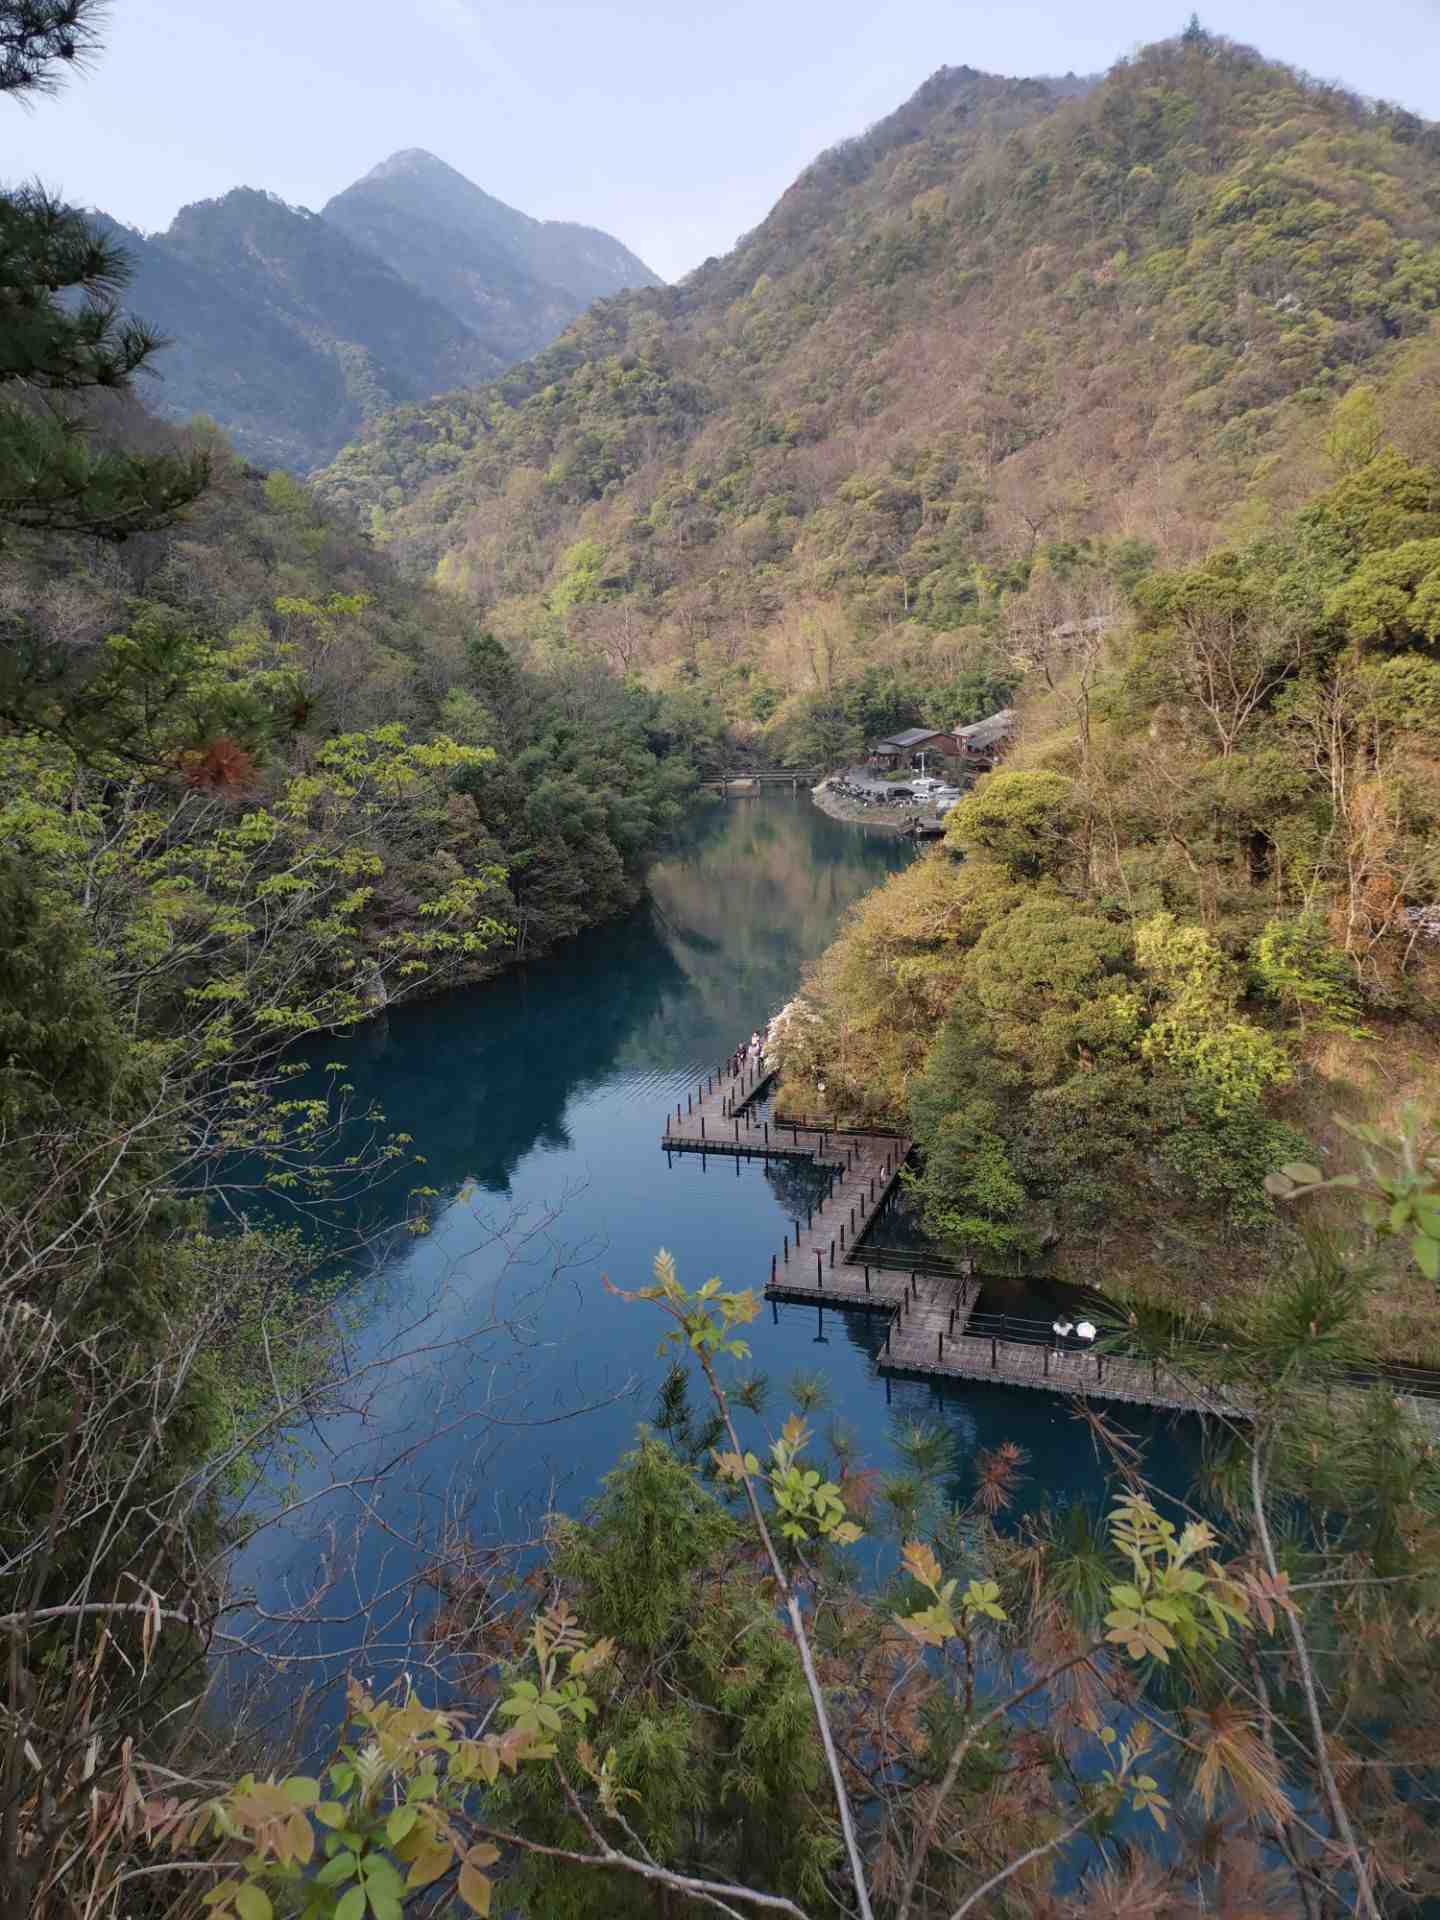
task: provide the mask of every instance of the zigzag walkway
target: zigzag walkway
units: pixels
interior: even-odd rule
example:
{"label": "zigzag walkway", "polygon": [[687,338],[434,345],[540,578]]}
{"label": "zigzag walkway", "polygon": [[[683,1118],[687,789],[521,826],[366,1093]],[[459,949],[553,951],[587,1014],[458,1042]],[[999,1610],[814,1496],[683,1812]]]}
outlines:
{"label": "zigzag walkway", "polygon": [[[1216,1394],[1154,1362],[1099,1350],[1058,1349],[1042,1324],[978,1311],[979,1283],[969,1263],[942,1264],[876,1245],[864,1237],[894,1189],[912,1143],[898,1132],[839,1128],[823,1115],[778,1119],[760,1110],[776,1073],[741,1051],[708,1075],[665,1122],[661,1145],[669,1152],[808,1159],[831,1175],[827,1191],[783,1236],[781,1251],[773,1255],[764,1293],[772,1300],[882,1312],[890,1320],[877,1364],[881,1374],[976,1381],[1193,1412],[1246,1418],[1243,1393]],[[1396,1391],[1440,1434],[1440,1408],[1432,1380],[1423,1392]]]}
{"label": "zigzag walkway", "polygon": [[[983,1316],[974,1317],[978,1286],[971,1271],[937,1273],[919,1256],[905,1269],[867,1259],[864,1235],[894,1188],[912,1143],[897,1133],[839,1128],[823,1115],[777,1120],[758,1111],[776,1072],[742,1052],[729,1058],[666,1117],[661,1143],[667,1152],[803,1158],[830,1172],[830,1187],[802,1219],[794,1217],[772,1262],[764,1294],[771,1299],[882,1312],[890,1322],[878,1362],[881,1372],[973,1380],[1192,1411],[1222,1411],[1218,1403],[1145,1361],[1096,1352],[1056,1351],[1044,1341],[1007,1338]],[[1232,1403],[1222,1409],[1233,1415],[1243,1411]]]}
{"label": "zigzag walkway", "polygon": [[793,1218],[780,1252],[772,1257],[769,1287],[779,1297],[824,1298],[828,1301],[893,1310],[899,1298],[900,1276],[852,1262],[853,1249],[895,1186],[911,1144],[905,1137],[882,1131],[837,1129],[832,1120],[817,1115],[778,1120],[758,1111],[775,1077],[775,1071],[742,1055],[733,1056],[667,1116],[661,1144],[669,1152],[693,1152],[808,1160],[831,1174],[828,1189],[801,1218]]}

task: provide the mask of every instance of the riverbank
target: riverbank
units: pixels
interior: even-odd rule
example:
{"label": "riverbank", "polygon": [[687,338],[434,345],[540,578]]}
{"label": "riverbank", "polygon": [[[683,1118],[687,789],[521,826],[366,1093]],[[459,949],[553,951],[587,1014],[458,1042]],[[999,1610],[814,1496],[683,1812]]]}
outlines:
{"label": "riverbank", "polygon": [[905,836],[916,819],[924,825],[936,825],[933,809],[914,805],[892,809],[869,806],[842,797],[827,787],[811,788],[811,798],[818,809],[837,821],[873,829],[883,833]]}

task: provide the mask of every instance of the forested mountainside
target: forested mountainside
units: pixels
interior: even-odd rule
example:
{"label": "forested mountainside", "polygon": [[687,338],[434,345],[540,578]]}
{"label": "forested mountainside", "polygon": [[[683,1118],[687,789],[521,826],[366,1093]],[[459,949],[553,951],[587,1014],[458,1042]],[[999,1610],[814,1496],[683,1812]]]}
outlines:
{"label": "forested mountainside", "polygon": [[[1275,1175],[1290,1162],[1336,1172],[1364,1163],[1367,1126],[1395,1139],[1413,1102],[1416,1153],[1440,1083],[1440,470],[1379,446],[1373,406],[1365,395],[1340,409],[1332,444],[1341,475],[1308,506],[1259,536],[1138,584],[1127,631],[1108,636],[1034,628],[1020,738],[1006,762],[955,807],[944,852],[920,861],[867,900],[805,988],[810,1018],[792,1022],[785,1054],[793,1098],[812,1103],[820,1080],[841,1109],[906,1114],[924,1154],[918,1187],[933,1231],[983,1266],[1020,1260],[1192,1321],[1244,1327],[1264,1294],[1264,1275],[1295,1256],[1289,1208],[1274,1203]],[[1415,1240],[1374,1268],[1365,1339],[1372,1355],[1440,1359],[1439,1251]]]}
{"label": "forested mountainside", "polygon": [[198,413],[215,419],[249,460],[302,473],[328,458],[384,410],[490,377],[555,337],[595,295],[659,283],[646,267],[609,235],[568,223],[536,221],[494,200],[430,155],[411,152],[395,156],[333,199],[320,215],[247,187],[183,208],[166,233],[146,236],[104,221],[123,243],[133,268],[128,303],[172,343],[146,396],[164,416],[181,423]]}
{"label": "forested mountainside", "polygon": [[448,386],[472,382],[500,370],[504,358],[463,326],[454,315],[340,230],[265,193],[240,187],[221,198],[186,206],[164,235],[150,237],[110,224],[135,269],[127,297],[134,310],[164,332],[170,344],[145,395],[157,411],[180,423],[199,413],[222,425],[240,453],[263,466],[305,471],[357,432],[368,418],[401,401],[423,399]]}
{"label": "forested mountainside", "polygon": [[[318,856],[324,897],[345,873],[365,883],[340,906],[307,989],[322,995],[366,981],[403,992],[410,974],[401,951],[444,900],[481,938],[419,943],[446,979],[478,978],[518,954],[531,955],[636,900],[646,854],[665,836],[694,777],[687,754],[698,736],[681,708],[577,660],[543,677],[514,664],[456,599],[397,580],[385,557],[328,517],[302,483],[279,471],[263,477],[215,439],[208,445],[209,483],[180,526],[103,548],[42,534],[9,540],[0,603],[0,732],[10,826],[34,852],[52,829],[63,840],[75,883],[110,833],[119,835],[112,883],[76,910],[95,940],[132,939],[147,918],[185,980],[216,979],[244,959],[212,923],[221,908],[200,879],[224,849],[250,848],[241,891],[306,846]],[[173,887],[200,889],[173,924],[164,903]],[[59,811],[35,814],[38,793]]]}
{"label": "forested mountainside", "polygon": [[1398,109],[1373,108],[1201,32],[1125,61],[1089,91],[943,68],[896,115],[817,160],[754,233],[680,285],[603,301],[549,349],[486,387],[380,419],[319,478],[322,493],[373,526],[405,566],[477,597],[500,636],[522,648],[586,648],[631,671],[703,675],[746,723],[886,660],[942,673],[976,646],[1035,566],[1082,565],[1089,594],[1129,577],[1152,551],[1195,552],[1223,525],[1244,528],[1324,482],[1323,427],[1333,398],[1360,379],[1379,383],[1407,450],[1424,455],[1431,422],[1405,396],[1428,379],[1430,320],[1440,301],[1440,152],[1434,131]]}

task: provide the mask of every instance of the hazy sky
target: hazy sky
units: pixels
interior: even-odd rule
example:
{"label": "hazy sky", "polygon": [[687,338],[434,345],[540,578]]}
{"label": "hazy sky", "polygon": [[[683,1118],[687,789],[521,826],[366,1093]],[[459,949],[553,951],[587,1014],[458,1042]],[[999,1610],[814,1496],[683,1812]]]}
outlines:
{"label": "hazy sky", "polygon": [[[247,183],[313,208],[398,147],[425,146],[501,199],[539,216],[576,218],[612,231],[666,277],[676,278],[753,226],[815,153],[892,110],[942,63],[1012,74],[1100,71],[1140,43],[1180,29],[1190,0],[889,0],[388,0],[113,0],[106,50],[93,73],[27,111],[0,101],[0,180],[34,177],[145,231],[166,226],[179,205]],[[1199,8],[1204,24],[1315,73],[1440,119],[1440,0],[1213,0]]]}

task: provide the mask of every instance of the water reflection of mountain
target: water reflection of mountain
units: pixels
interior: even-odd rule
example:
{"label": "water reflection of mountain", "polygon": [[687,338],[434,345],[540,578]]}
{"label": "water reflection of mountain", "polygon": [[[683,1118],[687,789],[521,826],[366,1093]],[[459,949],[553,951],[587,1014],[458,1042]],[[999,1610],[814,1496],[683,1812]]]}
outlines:
{"label": "water reflection of mountain", "polygon": [[[316,1050],[317,1059],[343,1061],[358,1109],[375,1101],[383,1110],[387,1129],[409,1133],[426,1162],[417,1177],[446,1193],[468,1179],[493,1192],[505,1191],[520,1160],[536,1146],[560,1150],[568,1144],[564,1110],[574,1098],[613,1075],[639,1029],[667,1019],[667,1007],[690,991],[652,912],[642,908],[618,923],[588,933],[562,952],[484,985],[397,1010],[371,1022],[338,1046],[332,1038]],[[370,1210],[372,1227],[404,1211],[403,1184],[391,1181]]]}
{"label": "water reflection of mountain", "polygon": [[913,857],[911,847],[894,835],[866,834],[820,813],[804,793],[730,802],[724,831],[707,833],[655,867],[650,890],[676,962],[685,975],[692,994],[683,1011],[684,1036],[651,1024],[636,1032],[624,1063],[648,1066],[676,1059],[675,1044],[697,1062],[721,1055],[793,994],[803,975],[833,939],[840,917],[864,894]]}
{"label": "water reflection of mountain", "polygon": [[555,954],[485,985],[398,1009],[341,1040],[330,1036],[314,1047],[315,1061],[343,1061],[358,1110],[377,1103],[390,1130],[407,1132],[426,1161],[413,1178],[398,1176],[347,1213],[346,1226],[374,1233],[403,1218],[408,1188],[418,1179],[446,1194],[467,1180],[492,1193],[505,1193],[518,1165],[534,1149],[561,1151],[568,1145],[566,1107],[621,1074],[661,1111],[674,1082],[715,1063],[766,1014],[792,994],[803,972],[827,945],[844,910],[911,855],[894,837],[868,837],[821,814],[803,794],[706,808],[680,849],[655,867],[648,901],[621,921],[588,932]]}

